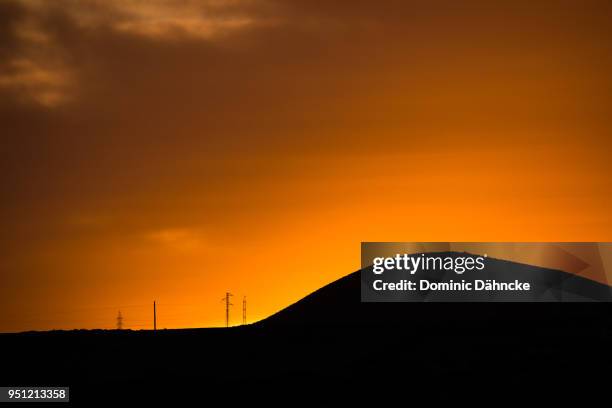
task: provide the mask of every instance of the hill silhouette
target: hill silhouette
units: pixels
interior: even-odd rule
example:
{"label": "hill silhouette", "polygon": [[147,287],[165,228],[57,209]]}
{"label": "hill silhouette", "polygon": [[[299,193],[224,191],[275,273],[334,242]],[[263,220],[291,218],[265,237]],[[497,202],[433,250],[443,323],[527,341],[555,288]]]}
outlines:
{"label": "hill silhouette", "polygon": [[[583,388],[594,389],[607,386],[606,370],[612,366],[609,350],[612,340],[612,309],[605,303],[360,303],[360,272],[355,272],[327,285],[294,304],[256,324],[225,329],[197,329],[148,331],[112,330],[40,332],[0,335],[0,344],[4,353],[0,375],[0,385],[70,385],[71,400],[77,403],[129,401],[175,401],[189,398],[210,404],[220,398],[230,398],[231,406],[241,403],[263,403],[267,405],[294,405],[308,403],[317,406],[370,402],[378,404],[390,400],[406,403],[417,390],[429,399],[453,401],[473,394],[506,393],[511,389],[548,393],[549,402],[560,395],[550,393],[548,388],[570,383],[563,391],[563,399],[581,395]],[[529,266],[514,264],[519,269]]]}
{"label": "hill silhouette", "polygon": [[[471,331],[481,329],[486,322],[486,330],[516,330],[522,327],[526,330],[577,330],[580,325],[597,327],[608,322],[611,309],[607,304],[589,304],[593,299],[612,301],[612,293],[608,286],[570,273],[491,258],[487,262],[487,278],[506,278],[510,276],[522,279],[529,277],[545,276],[546,286],[554,289],[560,299],[585,301],[573,304],[557,303],[509,303],[504,301],[513,298],[500,298],[501,302],[481,303],[414,302],[404,303],[377,302],[369,303],[361,302],[362,280],[369,279],[371,269],[354,272],[323,287],[259,323],[263,326],[327,326],[334,327],[357,326],[393,326],[410,325],[416,329],[429,327],[429,330],[444,330],[444,327],[457,326],[458,330]],[[448,256],[465,256],[465,253],[442,252],[431,255]],[[463,280],[473,281],[474,274],[461,276]],[[566,318],[574,322],[570,327],[562,323]],[[445,272],[448,279],[458,278],[451,272]],[[381,300],[388,299],[381,296]]]}

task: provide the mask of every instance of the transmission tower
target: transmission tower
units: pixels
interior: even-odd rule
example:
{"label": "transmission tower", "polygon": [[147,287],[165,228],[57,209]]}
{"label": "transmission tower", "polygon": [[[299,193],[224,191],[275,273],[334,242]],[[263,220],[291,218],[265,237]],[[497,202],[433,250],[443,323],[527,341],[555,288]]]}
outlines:
{"label": "transmission tower", "polygon": [[245,325],[246,325],[247,321],[247,303],[246,296],[243,296],[242,313],[242,324]]}
{"label": "transmission tower", "polygon": [[116,326],[117,330],[122,330],[123,326],[123,318],[121,313],[119,310],[116,320]]}
{"label": "transmission tower", "polygon": [[226,305],[226,327],[229,327],[229,314],[230,306],[234,306],[233,305],[230,301],[230,297],[234,295],[227,291],[225,297],[220,300],[223,301],[224,301]]}

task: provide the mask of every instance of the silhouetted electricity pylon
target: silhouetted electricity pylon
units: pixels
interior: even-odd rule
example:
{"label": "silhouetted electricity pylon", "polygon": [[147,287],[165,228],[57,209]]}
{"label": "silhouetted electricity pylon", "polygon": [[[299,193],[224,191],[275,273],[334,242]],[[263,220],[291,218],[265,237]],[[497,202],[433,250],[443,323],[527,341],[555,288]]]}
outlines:
{"label": "silhouetted electricity pylon", "polygon": [[153,330],[156,331],[156,301],[154,301],[153,304]]}
{"label": "silhouetted electricity pylon", "polygon": [[221,299],[221,301],[225,301],[226,307],[226,327],[229,327],[229,307],[234,305],[230,302],[230,296],[234,296],[229,292],[226,292],[226,293],[225,297]]}
{"label": "silhouetted electricity pylon", "polygon": [[245,325],[246,325],[247,321],[247,313],[246,315],[247,305],[246,296],[243,296],[242,320],[242,324]]}
{"label": "silhouetted electricity pylon", "polygon": [[121,313],[119,310],[116,320],[117,320],[116,323],[117,330],[122,330],[123,326],[123,318]]}

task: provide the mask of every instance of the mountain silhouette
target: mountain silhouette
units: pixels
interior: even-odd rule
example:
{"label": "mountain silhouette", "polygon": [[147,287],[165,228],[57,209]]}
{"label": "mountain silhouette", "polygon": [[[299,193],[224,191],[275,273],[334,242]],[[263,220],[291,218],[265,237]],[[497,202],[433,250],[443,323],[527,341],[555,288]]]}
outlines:
{"label": "mountain silhouette", "polygon": [[[0,385],[54,385],[71,387],[71,400],[76,403],[131,401],[152,402],[194,399],[205,404],[226,398],[230,405],[249,403],[290,406],[307,404],[317,406],[394,402],[405,405],[419,394],[431,401],[453,401],[473,395],[508,395],[510,389],[524,393],[543,391],[549,394],[549,402],[561,396],[550,392],[563,384],[563,399],[582,395],[583,390],[607,387],[607,370],[612,364],[609,348],[612,343],[612,310],[608,303],[362,303],[360,297],[362,274],[358,271],[329,284],[266,319],[254,324],[226,329],[197,329],[146,331],[85,330],[10,334],[0,334],[0,346],[4,352],[0,374]],[[515,268],[517,273],[534,267],[494,260],[492,267]],[[561,280],[574,279],[559,271],[541,270]],[[569,287],[580,290],[592,283],[580,280]],[[602,290],[600,283],[586,289]]]}
{"label": "mountain silhouette", "polygon": [[[371,268],[354,272],[325,286],[259,323],[262,327],[275,326],[315,326],[330,327],[386,325],[397,326],[408,325],[442,331],[455,325],[460,331],[479,330],[486,323],[486,330],[511,330],[524,329],[529,331],[538,330],[578,330],[578,326],[583,325],[587,328],[595,328],[608,322],[611,309],[607,304],[590,304],[593,300],[612,301],[612,293],[608,286],[583,277],[561,271],[490,258],[487,262],[487,279],[506,279],[510,278],[531,279],[533,285],[540,285],[540,290],[553,293],[564,300],[581,301],[577,303],[511,303],[512,297],[501,298],[501,302],[482,303],[478,302],[452,303],[427,301],[432,299],[423,298],[424,302],[361,302],[362,279],[366,285],[371,282]],[[453,272],[438,273],[437,279],[457,279]],[[443,257],[467,255],[464,253],[443,252],[430,254]],[[460,278],[472,282],[475,275],[464,274]],[[571,319],[572,325],[562,324],[565,319]],[[399,279],[401,275],[396,273],[395,278]],[[541,300],[548,299],[542,295]]]}

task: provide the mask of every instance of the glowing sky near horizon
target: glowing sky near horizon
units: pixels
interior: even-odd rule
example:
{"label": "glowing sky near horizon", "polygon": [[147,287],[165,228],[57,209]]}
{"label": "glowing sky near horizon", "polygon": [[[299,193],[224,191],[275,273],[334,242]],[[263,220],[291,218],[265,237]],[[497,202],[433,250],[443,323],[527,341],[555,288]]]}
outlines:
{"label": "glowing sky near horizon", "polygon": [[609,158],[612,141],[612,6],[606,1],[343,1],[70,1],[7,0],[0,3],[0,130],[1,138],[0,331],[113,327],[120,309],[127,328],[149,328],[152,300],[158,300],[160,328],[223,325],[224,309],[220,301],[227,289],[235,294],[232,322],[239,324],[241,296],[248,295],[250,321],[266,317],[329,282],[358,269],[360,241],[611,241],[612,237],[612,165]]}

